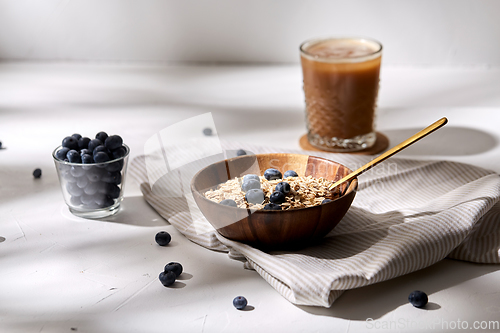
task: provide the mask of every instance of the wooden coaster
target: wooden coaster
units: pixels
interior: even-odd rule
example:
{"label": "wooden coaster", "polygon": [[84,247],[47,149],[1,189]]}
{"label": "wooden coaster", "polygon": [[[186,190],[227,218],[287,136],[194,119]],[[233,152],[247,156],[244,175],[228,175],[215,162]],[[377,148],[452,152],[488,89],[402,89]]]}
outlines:
{"label": "wooden coaster", "polygon": [[[387,149],[389,145],[389,141],[387,137],[383,134],[379,132],[376,132],[376,140],[375,144],[371,147],[364,150],[353,152],[344,152],[349,154],[366,155],[372,155],[377,154]],[[312,151],[318,151],[334,153],[345,153],[343,152],[333,152],[319,149],[315,147],[310,144],[307,138],[307,133],[300,138],[299,143],[300,147],[305,150]]]}

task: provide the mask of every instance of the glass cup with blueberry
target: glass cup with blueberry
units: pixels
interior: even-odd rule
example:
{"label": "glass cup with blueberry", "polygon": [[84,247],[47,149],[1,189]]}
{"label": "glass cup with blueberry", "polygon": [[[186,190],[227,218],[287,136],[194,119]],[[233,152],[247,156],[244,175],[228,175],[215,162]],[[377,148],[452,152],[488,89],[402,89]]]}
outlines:
{"label": "glass cup with blueberry", "polygon": [[76,216],[87,218],[100,218],[112,215],[118,212],[122,200],[129,152],[129,147],[123,143],[122,137],[115,135],[109,136],[104,132],[99,132],[94,140],[76,133],[63,139],[62,145],[56,148],[52,153],[59,179],[64,199],[70,210]]}

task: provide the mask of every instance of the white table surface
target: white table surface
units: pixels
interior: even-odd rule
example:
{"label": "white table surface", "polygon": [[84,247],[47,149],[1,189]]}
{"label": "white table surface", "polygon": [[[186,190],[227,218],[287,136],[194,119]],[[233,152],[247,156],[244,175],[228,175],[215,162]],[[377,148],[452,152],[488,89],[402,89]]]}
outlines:
{"label": "white table surface", "polygon": [[[198,114],[212,112],[220,139],[299,149],[298,140],[305,130],[300,66],[140,66],[136,65],[0,63],[0,140],[6,149],[0,150],[0,332],[271,332],[344,332],[389,331],[420,332],[426,324],[437,331],[456,331],[459,327],[488,324],[500,318],[500,266],[475,264],[446,259],[428,268],[385,282],[345,292],[330,308],[295,306],[284,299],[254,271],[244,269],[241,262],[229,259],[226,254],[210,251],[187,240],[152,209],[143,199],[137,184],[127,178],[122,210],[113,217],[98,221],[78,218],[70,214],[62,198],[51,152],[65,136],[75,133],[91,136],[102,130],[112,134],[121,134],[131,149],[131,158],[142,154],[146,139],[169,125]],[[443,116],[449,117],[449,125],[398,155],[402,157],[461,161],[500,172],[500,68],[382,68],[377,127],[395,144]],[[159,273],[170,260],[182,263],[185,273],[175,288],[164,288],[158,280]],[[427,292],[431,305],[425,310],[415,308],[407,302],[408,293],[417,289]],[[169,247],[158,247],[153,238],[161,229],[171,233],[173,240]],[[251,306],[246,312],[233,309],[232,298],[244,295]],[[44,171],[41,179],[35,180],[31,172],[38,167]]]}

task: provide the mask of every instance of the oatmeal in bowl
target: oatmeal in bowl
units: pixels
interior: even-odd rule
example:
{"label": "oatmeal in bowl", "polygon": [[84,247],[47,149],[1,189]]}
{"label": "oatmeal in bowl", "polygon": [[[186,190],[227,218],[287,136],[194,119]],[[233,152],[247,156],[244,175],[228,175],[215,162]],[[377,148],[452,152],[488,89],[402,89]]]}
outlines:
{"label": "oatmeal in bowl", "polygon": [[[234,202],[233,207],[255,209],[286,210],[311,207],[332,201],[339,196],[339,192],[330,191],[329,188],[334,182],[323,178],[315,178],[311,176],[303,176],[289,177],[281,179],[268,180],[263,176],[257,176],[256,181],[260,182],[260,187],[255,189],[261,189],[263,196],[263,200],[252,201],[247,199],[247,194],[250,190],[246,190],[244,177],[236,177],[218,185],[216,189],[210,189],[203,194],[206,198],[215,202],[227,205]],[[273,209],[267,208],[269,204],[273,204]]]}
{"label": "oatmeal in bowl", "polygon": [[241,156],[214,163],[199,171],[191,180],[191,191],[200,210],[213,227],[224,237],[264,249],[281,249],[303,247],[318,241],[337,225],[348,210],[354,198],[357,187],[357,179],[341,185],[338,191],[329,191],[328,187],[351,172],[349,168],[333,161],[310,155],[276,153]]}

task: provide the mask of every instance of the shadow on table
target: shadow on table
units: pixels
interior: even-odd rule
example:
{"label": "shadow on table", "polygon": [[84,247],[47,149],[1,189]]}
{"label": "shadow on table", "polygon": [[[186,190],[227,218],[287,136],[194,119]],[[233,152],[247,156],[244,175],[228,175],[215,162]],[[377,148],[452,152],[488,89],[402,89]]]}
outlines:
{"label": "shadow on table", "polygon": [[[410,147],[406,149],[400,154],[410,156],[423,155],[459,156],[480,154],[493,149],[498,145],[497,139],[488,133],[471,128],[461,127],[446,126]],[[409,128],[411,129],[387,130],[382,131],[389,139],[392,146],[405,140],[421,130],[423,128]]]}
{"label": "shadow on table", "polygon": [[140,226],[150,227],[153,226],[163,226],[168,225],[168,222],[164,219],[153,209],[151,207],[142,196],[136,196],[134,197],[124,197],[123,202],[122,200],[120,211],[112,216],[99,219],[99,220],[103,221]]}
{"label": "shadow on table", "polygon": [[449,259],[445,259],[433,265],[407,275],[379,283],[347,291],[328,308],[324,308],[308,306],[297,306],[303,310],[314,315],[329,316],[352,320],[366,321],[368,318],[377,319],[401,306],[411,306],[408,301],[408,295],[415,290],[425,291],[429,297],[429,302],[425,308],[414,311],[430,311],[440,309],[442,306],[432,301],[432,296],[436,293],[472,279],[500,270],[500,266],[491,264],[478,264]]}

